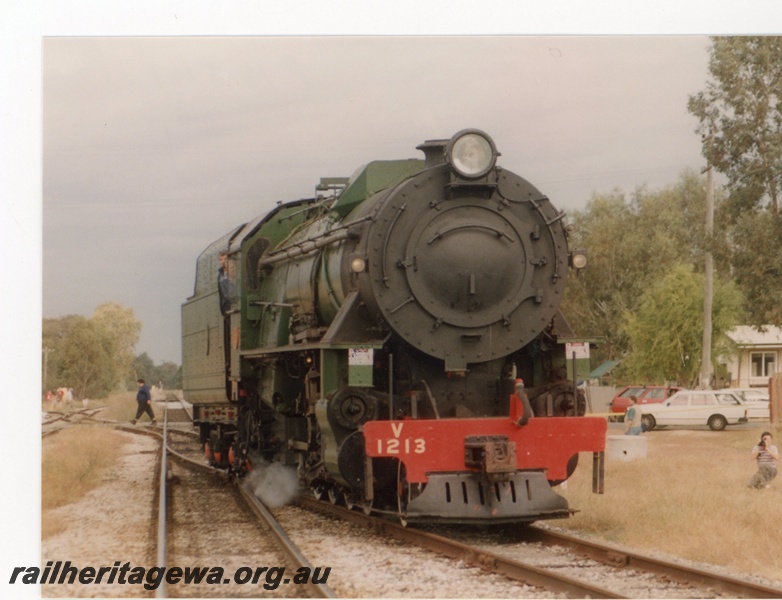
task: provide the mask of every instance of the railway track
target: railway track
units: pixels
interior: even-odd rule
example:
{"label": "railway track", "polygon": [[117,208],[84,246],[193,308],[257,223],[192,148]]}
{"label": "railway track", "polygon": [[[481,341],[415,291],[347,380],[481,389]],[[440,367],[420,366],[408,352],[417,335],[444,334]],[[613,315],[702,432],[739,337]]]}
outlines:
{"label": "railway track", "polygon": [[186,402],[178,395],[174,393],[167,393],[164,400],[156,402],[158,407],[162,407],[166,414],[169,424],[173,422],[186,422],[192,425],[193,413],[191,404]]}
{"label": "railway track", "polygon": [[[300,496],[296,502],[309,510],[359,524],[385,536],[390,536],[483,569],[535,587],[577,598],[617,598],[652,597],[699,598],[708,597],[781,598],[782,590],[735,578],[645,556],[610,546],[583,541],[577,538],[535,527],[520,528],[508,544],[506,532],[483,535],[475,528],[457,529],[441,535],[430,530],[409,528],[383,518],[367,516],[363,512],[325,503],[306,496]],[[519,544],[543,547],[544,552],[537,548],[537,558],[520,560]],[[567,574],[577,570],[578,576]],[[609,580],[611,584],[595,583]],[[476,538],[484,538],[476,544]]]}
{"label": "railway track", "polygon": [[[307,555],[311,552],[318,556],[322,564],[334,565],[329,582],[337,586],[339,595],[345,597],[387,596],[400,597],[407,595],[410,584],[430,591],[433,586],[410,571],[409,564],[412,559],[422,571],[450,580],[455,577],[468,583],[462,589],[478,589],[474,586],[487,587],[487,577],[478,569],[469,569],[424,550],[411,551],[381,535],[365,530],[348,532],[330,527],[331,520],[290,505],[281,507],[271,498],[272,506],[278,507],[267,511],[249,490],[260,484],[252,475],[265,470],[263,466],[259,466],[250,476],[246,477],[240,491],[247,494],[250,505],[261,512],[271,512],[275,518],[281,521],[286,531],[291,527],[290,535],[300,547],[305,547]],[[198,435],[191,431],[170,430],[169,447],[195,461],[203,467],[205,458],[195,442]],[[368,567],[366,561],[342,560],[335,557],[335,553],[353,557],[366,556],[381,557],[382,572],[373,572],[369,580],[366,575]],[[518,591],[510,582],[496,575],[491,590],[501,590],[489,593],[489,597],[505,597]],[[274,484],[262,477],[264,486],[281,484],[281,473],[272,465]],[[391,547],[400,550],[395,558],[389,553],[389,541]],[[447,592],[444,597],[461,597]],[[293,471],[286,473],[295,480]]]}
{"label": "railway track", "polygon": [[638,553],[620,547],[585,540],[561,533],[533,526],[523,533],[526,542],[539,542],[547,546],[556,546],[570,549],[578,554],[607,565],[615,566],[622,569],[654,574],[688,586],[698,586],[729,597],[764,598],[782,598],[782,589],[776,588],[682,564],[683,563],[663,560]]}
{"label": "railway track", "polygon": [[[591,542],[535,526],[518,528],[509,535],[508,529],[480,530],[473,528],[450,528],[444,535],[442,527],[427,530],[404,527],[388,519],[366,515],[362,512],[318,501],[308,496],[302,496],[297,499],[298,506],[322,515],[326,514],[357,524],[381,537],[389,537],[433,551],[439,554],[531,586],[570,597],[615,598],[650,597],[721,597],[782,598],[782,590],[733,577],[643,555],[615,546]],[[196,443],[197,436],[194,432],[171,429],[169,448],[197,466],[191,468],[214,470],[206,466]],[[262,507],[251,509],[254,514],[269,513],[252,494],[247,493],[243,486],[237,486],[236,491],[250,496],[243,501]]]}
{"label": "railway track", "polygon": [[[162,427],[135,428],[120,426],[122,430],[159,437],[162,450],[159,463],[158,515],[165,514],[165,519],[158,519],[158,566],[175,565],[200,565],[203,569],[218,562],[224,576],[217,577],[217,571],[209,570],[219,581],[213,579],[211,588],[201,585],[161,585],[157,591],[158,597],[199,597],[217,591],[219,596],[242,597],[336,597],[326,583],[304,583],[297,585],[286,585],[297,581],[290,573],[318,573],[289,539],[268,510],[234,478],[204,464],[202,455],[195,451],[197,438],[192,432]],[[172,441],[163,444],[164,436]]]}
{"label": "railway track", "polygon": [[99,407],[97,408],[86,408],[70,411],[45,411],[43,416],[42,429],[42,438],[56,433],[69,425],[81,423],[95,419],[96,415],[108,407]]}

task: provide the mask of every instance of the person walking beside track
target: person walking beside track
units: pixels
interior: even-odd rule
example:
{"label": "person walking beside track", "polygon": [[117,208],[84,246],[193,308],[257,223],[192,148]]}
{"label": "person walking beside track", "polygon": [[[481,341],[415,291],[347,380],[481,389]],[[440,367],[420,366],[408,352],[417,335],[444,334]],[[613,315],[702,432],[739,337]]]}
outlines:
{"label": "person walking beside track", "polygon": [[766,488],[770,488],[770,482],[777,476],[777,463],[779,459],[779,452],[776,446],[772,444],[772,434],[766,430],[761,436],[761,440],[752,448],[752,458],[757,461],[758,470],[749,483],[749,487],[759,489]]}
{"label": "person walking beside track", "polygon": [[156,421],[154,413],[151,406],[151,396],[150,389],[145,383],[144,379],[138,379],[137,383],[139,388],[137,394],[138,409],[134,418],[130,421],[134,425],[144,412],[148,414],[151,420],[151,425],[156,425]]}

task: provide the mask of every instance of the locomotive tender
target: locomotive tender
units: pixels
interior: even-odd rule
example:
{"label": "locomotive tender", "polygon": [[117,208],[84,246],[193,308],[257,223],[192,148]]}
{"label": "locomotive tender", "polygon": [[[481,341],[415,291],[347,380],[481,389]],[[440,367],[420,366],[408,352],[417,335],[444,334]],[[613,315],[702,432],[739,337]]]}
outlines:
{"label": "locomotive tender", "polygon": [[348,178],[322,179],[314,198],[278,204],[272,211],[236,228],[210,245],[198,258],[194,294],[182,305],[183,387],[210,462],[243,474],[252,456],[296,466],[300,481],[319,497],[397,515],[405,521],[522,522],[569,516],[568,502],[551,488],[573,474],[580,452],[593,452],[594,491],[601,492],[606,419],[584,416],[584,402],[567,376],[564,341],[574,336],[559,310],[569,268],[585,267],[584,255],[570,250],[562,212],[525,179],[498,166],[496,145],[487,134],[475,129],[461,131],[448,140],[430,140],[418,146],[426,158],[370,162]]}

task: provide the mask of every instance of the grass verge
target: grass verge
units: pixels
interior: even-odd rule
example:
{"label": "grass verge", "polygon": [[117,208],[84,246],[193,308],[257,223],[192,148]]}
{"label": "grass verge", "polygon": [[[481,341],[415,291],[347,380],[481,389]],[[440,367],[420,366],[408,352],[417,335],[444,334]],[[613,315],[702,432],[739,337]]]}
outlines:
{"label": "grass verge", "polygon": [[[778,477],[767,490],[749,489],[746,485],[757,468],[749,453],[760,436],[761,429],[729,428],[722,432],[682,430],[647,431],[648,457],[628,462],[606,461],[605,494],[591,494],[591,454],[581,456],[581,467],[569,481],[566,489],[560,491],[579,512],[571,520],[555,523],[566,528],[600,537],[608,541],[643,550],[658,551],[688,559],[716,564],[782,581],[782,553],[779,548],[779,533],[782,529],[782,478]],[[782,446],[778,430],[774,435],[777,446]]]}
{"label": "grass verge", "polygon": [[101,485],[120,456],[126,440],[117,432],[110,429],[73,427],[66,429],[55,435],[45,438],[42,442],[41,500],[42,504],[42,538],[44,539],[65,529],[66,525],[51,511],[59,507],[76,502],[91,490]]}
{"label": "grass verge", "polygon": [[[136,401],[136,391],[123,391],[121,392],[114,392],[104,401],[108,408],[100,417],[110,419],[115,419],[121,423],[130,421],[135,415],[138,405]],[[142,418],[147,419],[146,414]]]}

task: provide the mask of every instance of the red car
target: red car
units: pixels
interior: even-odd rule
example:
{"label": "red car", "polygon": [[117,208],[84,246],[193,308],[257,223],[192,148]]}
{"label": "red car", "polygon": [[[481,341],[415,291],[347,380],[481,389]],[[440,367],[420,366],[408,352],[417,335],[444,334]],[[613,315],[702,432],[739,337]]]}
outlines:
{"label": "red car", "polygon": [[644,386],[627,386],[616,395],[612,400],[610,407],[611,413],[616,413],[621,415],[620,421],[623,420],[624,413],[630,404],[630,396],[634,395],[638,400],[638,404],[644,404],[661,403],[682,388],[673,386]]}

